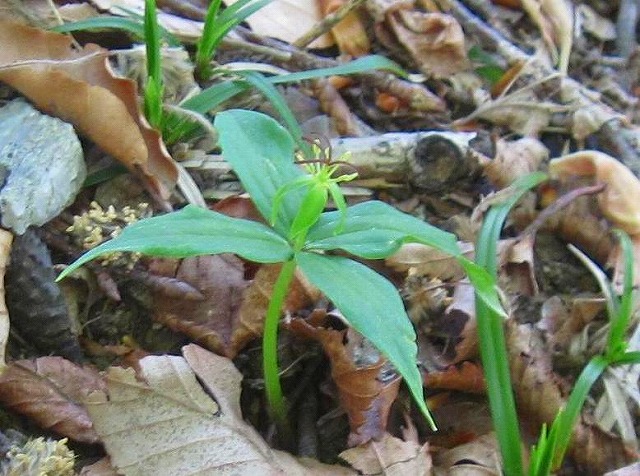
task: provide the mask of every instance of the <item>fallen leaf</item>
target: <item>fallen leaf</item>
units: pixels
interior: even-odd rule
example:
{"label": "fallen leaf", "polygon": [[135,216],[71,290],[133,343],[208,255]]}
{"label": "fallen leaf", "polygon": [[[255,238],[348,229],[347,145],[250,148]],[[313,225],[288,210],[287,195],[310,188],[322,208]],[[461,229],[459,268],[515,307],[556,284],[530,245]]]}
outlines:
{"label": "fallen leaf", "polygon": [[[313,28],[322,18],[317,0],[273,0],[256,14],[249,16],[246,21],[254,32],[260,35],[273,37],[292,44],[301,36]],[[312,48],[326,48],[334,45],[330,35],[323,35],[308,46]],[[230,6],[239,0],[224,0],[225,5]]]}
{"label": "fallen leaf", "polygon": [[0,377],[0,399],[5,407],[18,413],[29,417],[42,427],[82,443],[95,443],[99,441],[90,418],[81,403],[90,392],[104,390],[105,384],[96,371],[86,367],[81,367],[60,357],[44,357],[33,360],[24,360],[16,361],[8,365]]}
{"label": "fallen leaf", "polygon": [[[464,271],[455,258],[433,247],[417,243],[408,243],[402,245],[394,254],[385,259],[385,264],[395,270],[401,272],[408,272],[413,276],[430,276],[444,281],[462,279],[465,275]],[[458,243],[462,253],[467,257],[471,257],[473,252],[473,244],[469,243]]]}
{"label": "fallen leaf", "polygon": [[[154,292],[154,319],[173,330],[184,333],[214,352],[232,358],[250,341],[262,335],[263,324],[273,285],[280,270],[280,265],[270,265],[260,266],[252,282],[245,279],[243,262],[233,254],[218,255],[187,258],[180,261],[158,259],[153,261],[150,269],[155,274],[174,277],[192,286],[204,296],[203,300],[182,299],[175,296],[165,295],[161,292]],[[313,300],[300,280],[296,278],[291,286],[285,302],[285,310],[294,311],[305,306]]]}
{"label": "fallen leaf", "polygon": [[[110,368],[107,374],[107,392],[94,392],[86,402],[87,408],[102,439],[115,469],[126,476],[148,474],[159,476],[172,476],[180,474],[280,474],[301,475],[310,474],[307,466],[286,453],[272,450],[253,428],[243,421],[239,405],[241,375],[231,361],[191,344],[183,348],[183,356],[150,356],[140,360],[141,374],[136,376],[132,369]],[[313,474],[355,474],[346,468],[318,464]]]}
{"label": "fallen leaf", "polygon": [[[544,423],[551,425],[558,411],[566,405],[567,386],[553,371],[550,354],[539,335],[529,325],[519,325],[509,319],[506,324],[508,350],[512,381],[519,411],[528,416],[530,422],[539,428]],[[575,426],[569,452],[581,469],[589,473],[600,474],[608,470],[623,466],[638,459],[639,455],[624,444],[620,437],[605,431],[587,421],[583,411],[583,416]]]}
{"label": "fallen leaf", "polygon": [[448,77],[467,68],[468,64],[464,34],[460,25],[454,17],[441,13],[425,13],[414,10],[394,9],[386,14],[386,24],[393,32],[397,41],[403,46],[423,73],[429,77],[438,78]]}
{"label": "fallen leaf", "polygon": [[[352,9],[346,16],[331,29],[331,33],[337,44],[341,54],[356,57],[362,56],[370,52],[371,46],[366,31],[365,27],[357,10]],[[326,16],[334,13],[346,3],[346,0],[318,0],[323,15]]]}
{"label": "fallen leaf", "polygon": [[0,81],[7,83],[28,98],[41,110],[75,125],[80,132],[90,138],[102,149],[121,162],[140,177],[150,193],[164,203],[177,181],[177,168],[165,148],[159,133],[150,127],[139,108],[136,83],[130,80],[116,77],[109,67],[108,51],[90,43],[81,49],[76,49],[69,36],[37,29],[9,21],[0,20]]}
{"label": "fallen leaf", "polygon": [[437,371],[425,372],[423,380],[425,387],[432,389],[439,389],[456,390],[471,393],[484,393],[486,390],[484,376],[482,369],[479,365],[469,361],[465,361],[458,365],[452,365],[441,371]]}
{"label": "fallen leaf", "polygon": [[460,445],[434,456],[434,462],[437,468],[441,468],[449,475],[468,475],[472,476],[476,475],[480,476],[495,475],[497,476],[502,474],[498,445],[495,435],[492,432],[479,437],[468,443]]}
{"label": "fallen leaf", "polygon": [[338,390],[341,402],[348,416],[351,430],[348,441],[350,446],[362,445],[373,439],[378,439],[384,434],[391,406],[397,396],[401,379],[395,374],[389,375],[385,360],[367,343],[354,331],[340,331],[311,325],[303,319],[295,318],[288,323],[288,329],[300,336],[312,339],[320,342],[331,363],[331,373]]}
{"label": "fallen leaf", "polygon": [[404,441],[385,432],[380,441],[370,441],[364,445],[343,451],[339,456],[362,474],[367,475],[383,474],[388,475],[401,475],[424,476],[432,474],[432,463],[427,444],[421,445],[412,441]]}
{"label": "fallen leaf", "polygon": [[538,170],[541,164],[549,159],[549,151],[539,140],[529,137],[525,137],[514,141],[508,141],[500,138],[495,145],[496,150],[495,157],[484,166],[484,173],[491,182],[498,189],[502,189],[510,185],[518,178]]}
{"label": "fallen leaf", "polygon": [[119,476],[119,474],[112,466],[109,458],[106,457],[90,465],[84,466],[80,472],[80,476]]}

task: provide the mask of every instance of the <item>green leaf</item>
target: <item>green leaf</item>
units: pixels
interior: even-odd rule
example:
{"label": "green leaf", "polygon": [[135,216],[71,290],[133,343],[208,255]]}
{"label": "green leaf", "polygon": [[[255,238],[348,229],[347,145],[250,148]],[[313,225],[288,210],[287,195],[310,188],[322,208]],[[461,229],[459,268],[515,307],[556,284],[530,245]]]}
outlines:
{"label": "green leaf", "polygon": [[[61,33],[68,33],[77,31],[88,30],[117,29],[125,31],[131,34],[136,39],[144,41],[145,33],[143,24],[140,19],[119,17],[115,16],[101,16],[75,22],[67,23],[51,28],[51,30]],[[181,43],[177,38],[165,29],[159,26],[163,38],[169,46],[176,47],[180,47]]]}
{"label": "green leaf", "polygon": [[290,260],[293,251],[286,240],[265,225],[252,221],[229,217],[225,215],[191,205],[188,205],[180,211],[139,221],[128,226],[115,238],[87,252],[62,272],[57,280],[61,279],[85,263],[107,253],[118,251],[140,252],[148,255],[179,258],[200,255],[223,253],[234,253],[250,260],[263,263],[274,263]]}
{"label": "green leaf", "polygon": [[[372,54],[338,66],[286,74],[265,78],[266,81],[272,84],[279,84],[326,77],[333,75],[344,75],[357,74],[376,69],[386,70],[403,77],[407,76],[403,69],[392,61],[382,56]],[[180,105],[185,108],[202,113],[205,113],[217,107],[223,102],[246,90],[250,89],[250,85],[243,81],[227,81],[209,87],[197,95],[190,98]]]}
{"label": "green leaf", "polygon": [[336,306],[342,313],[351,326],[373,343],[384,356],[388,358],[405,380],[418,406],[433,427],[436,427],[424,401],[421,375],[417,367],[417,349],[415,332],[404,309],[403,303],[395,287],[387,280],[362,264],[343,257],[321,255],[313,253],[300,252],[295,254],[295,260],[307,278],[319,288]]}
{"label": "green leaf", "polygon": [[506,318],[507,316],[502,305],[497,288],[496,281],[486,270],[475,263],[463,257],[458,257],[458,261],[464,269],[475,290],[476,295],[489,309],[502,318]]}
{"label": "green leaf", "polygon": [[[302,171],[294,163],[294,142],[288,132],[273,119],[263,114],[245,110],[229,110],[216,115],[214,124],[219,133],[223,156],[230,164],[263,217],[270,221],[274,198],[278,190],[284,185],[304,175]],[[293,221],[302,203],[305,193],[304,189],[290,191],[278,212],[274,228],[283,236],[287,236]]]}
{"label": "green leaf", "polygon": [[322,214],[316,225],[310,229],[305,246],[305,250],[326,250],[341,249],[357,256],[369,259],[379,259],[387,257],[394,253],[402,244],[407,242],[422,243],[439,249],[454,256],[459,256],[460,252],[455,236],[407,214],[401,212],[386,203],[378,201],[368,201],[346,209],[346,217],[341,231],[338,226],[344,221],[339,210]]}

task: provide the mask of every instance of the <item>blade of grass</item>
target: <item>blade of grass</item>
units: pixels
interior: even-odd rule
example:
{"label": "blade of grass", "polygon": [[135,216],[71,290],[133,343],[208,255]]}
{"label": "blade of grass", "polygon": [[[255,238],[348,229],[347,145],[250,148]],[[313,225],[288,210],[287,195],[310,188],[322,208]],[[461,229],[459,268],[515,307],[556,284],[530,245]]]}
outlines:
{"label": "blade of grass", "polygon": [[[481,359],[487,383],[487,389],[492,417],[501,451],[505,474],[514,476],[523,474],[523,467],[521,451],[521,437],[511,382],[506,344],[503,327],[503,318],[480,299],[476,297],[476,313]],[[486,269],[493,278],[497,280],[497,268],[496,249],[502,227],[510,210],[526,191],[547,178],[543,173],[535,173],[518,179],[510,188],[514,191],[503,203],[493,206],[487,213],[476,244],[476,263]]]}

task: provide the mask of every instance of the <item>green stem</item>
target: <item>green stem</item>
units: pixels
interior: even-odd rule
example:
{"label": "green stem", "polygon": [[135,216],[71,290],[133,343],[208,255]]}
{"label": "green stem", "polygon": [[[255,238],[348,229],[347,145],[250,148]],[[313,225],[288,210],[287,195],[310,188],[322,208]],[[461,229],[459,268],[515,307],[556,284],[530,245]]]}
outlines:
{"label": "green stem", "polygon": [[282,307],[295,271],[296,265],[294,259],[284,263],[274,285],[266,315],[263,336],[263,368],[266,394],[271,416],[281,431],[286,432],[287,424],[287,409],[283,396],[279,377],[278,354],[278,329]]}

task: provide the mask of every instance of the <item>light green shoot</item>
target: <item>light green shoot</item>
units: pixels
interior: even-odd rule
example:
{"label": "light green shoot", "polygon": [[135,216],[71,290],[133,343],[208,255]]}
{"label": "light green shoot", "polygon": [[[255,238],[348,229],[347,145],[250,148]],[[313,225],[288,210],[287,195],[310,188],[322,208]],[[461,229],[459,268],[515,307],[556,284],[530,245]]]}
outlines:
{"label": "light green shoot", "polygon": [[[358,173],[345,174],[334,177],[334,175],[342,165],[341,163],[327,163],[318,158],[310,161],[300,161],[307,174],[287,183],[278,189],[273,200],[273,206],[270,219],[271,225],[275,224],[285,196],[291,192],[303,188],[308,189],[301,206],[290,227],[289,236],[294,241],[300,237],[304,237],[311,226],[317,222],[318,218],[324,209],[330,195],[340,214],[340,220],[334,233],[340,233],[344,227],[347,205],[343,194],[338,183],[351,181],[357,177]],[[322,151],[317,144],[313,144],[312,149],[315,157],[326,156],[328,151]]]}

